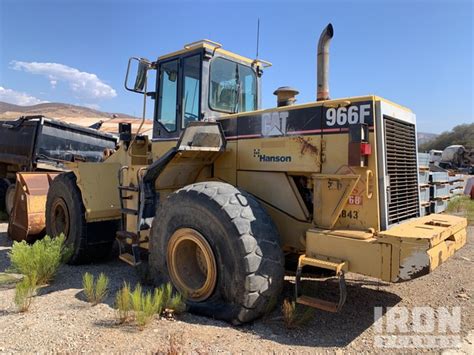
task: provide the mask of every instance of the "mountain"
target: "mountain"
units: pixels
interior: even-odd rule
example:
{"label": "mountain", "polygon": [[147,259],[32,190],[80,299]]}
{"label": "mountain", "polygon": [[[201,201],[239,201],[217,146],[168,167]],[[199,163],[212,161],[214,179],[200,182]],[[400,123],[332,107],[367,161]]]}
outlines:
{"label": "mountain", "polygon": [[[61,103],[46,103],[29,106],[20,106],[0,101],[0,120],[13,120],[22,116],[33,115],[41,115],[85,127],[89,127],[102,121],[100,131],[118,134],[118,123],[131,123],[133,133],[137,130],[141,121],[140,119],[123,113],[114,113],[104,112],[86,107]],[[148,135],[152,133],[153,124],[151,120],[146,120],[140,132]]]}
{"label": "mountain", "polygon": [[15,119],[25,115],[43,115],[49,117],[61,119],[66,118],[81,118],[85,117],[94,118],[111,118],[115,117],[120,118],[134,118],[136,117],[121,113],[112,113],[104,112],[86,107],[61,103],[45,103],[29,106],[20,106],[0,101],[0,119]]}
{"label": "mountain", "polygon": [[426,143],[434,139],[439,135],[437,134],[421,132],[417,132],[417,135],[418,145],[421,145]]}

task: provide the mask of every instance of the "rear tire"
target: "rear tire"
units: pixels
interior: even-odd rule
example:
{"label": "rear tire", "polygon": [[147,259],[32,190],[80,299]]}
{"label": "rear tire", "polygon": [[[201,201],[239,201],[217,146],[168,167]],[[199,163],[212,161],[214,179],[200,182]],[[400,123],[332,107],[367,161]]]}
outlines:
{"label": "rear tire", "polygon": [[5,211],[6,213],[6,194],[8,189],[11,184],[11,183],[8,179],[4,178],[0,178],[0,211]]}
{"label": "rear tire", "polygon": [[[192,312],[239,324],[252,321],[267,312],[272,300],[280,294],[283,286],[284,270],[284,258],[280,247],[278,231],[267,213],[252,196],[228,184],[220,182],[204,182],[187,186],[171,194],[158,209],[151,230],[149,263],[155,282],[170,282],[187,297],[187,302]],[[197,292],[190,295],[185,292],[190,290]]]}
{"label": "rear tire", "polygon": [[11,184],[7,189],[5,195],[5,209],[7,214],[10,215],[12,211],[14,203],[16,187],[16,184]]}
{"label": "rear tire", "polygon": [[66,244],[72,248],[72,256],[69,261],[70,264],[78,264],[103,260],[110,255],[116,232],[118,229],[118,220],[87,223],[85,217],[85,209],[82,200],[82,195],[77,185],[75,176],[71,171],[57,176],[51,184],[48,192],[46,206],[46,233],[52,237],[56,237],[63,233],[66,237]]}

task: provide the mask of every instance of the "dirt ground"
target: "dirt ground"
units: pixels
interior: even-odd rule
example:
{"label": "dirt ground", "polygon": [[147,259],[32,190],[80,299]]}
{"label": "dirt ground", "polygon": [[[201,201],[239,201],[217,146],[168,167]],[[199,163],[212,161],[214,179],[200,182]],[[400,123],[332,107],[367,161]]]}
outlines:
{"label": "dirt ground", "polygon": [[[139,276],[133,268],[117,260],[95,265],[63,266],[53,284],[41,290],[27,313],[18,313],[13,303],[14,290],[10,288],[0,288],[0,352],[127,352],[169,352],[171,343],[175,343],[180,352],[189,353],[312,353],[341,351],[354,353],[386,351],[375,346],[374,337],[377,333],[374,323],[374,307],[404,306],[411,309],[416,306],[447,307],[461,307],[462,318],[460,335],[463,342],[461,348],[452,350],[430,349],[435,351],[473,353],[474,335],[473,331],[474,317],[472,300],[474,287],[472,272],[474,257],[474,227],[469,227],[467,245],[448,261],[431,274],[409,282],[400,284],[388,284],[351,274],[347,275],[348,289],[347,301],[341,313],[331,314],[316,310],[310,322],[298,329],[287,329],[282,321],[280,306],[266,318],[245,326],[233,327],[226,323],[185,313],[176,320],[155,319],[142,332],[132,325],[120,326],[116,324],[113,306],[113,296],[125,279],[133,285],[139,281]],[[81,285],[82,276],[86,271],[96,274],[104,271],[111,279],[109,296],[104,302],[96,306],[92,306],[83,300]],[[0,273],[9,267],[8,252],[12,244],[6,234],[6,224],[0,224]],[[288,280],[282,298],[292,293],[292,284]],[[405,352],[414,351],[409,349],[394,349]]]}

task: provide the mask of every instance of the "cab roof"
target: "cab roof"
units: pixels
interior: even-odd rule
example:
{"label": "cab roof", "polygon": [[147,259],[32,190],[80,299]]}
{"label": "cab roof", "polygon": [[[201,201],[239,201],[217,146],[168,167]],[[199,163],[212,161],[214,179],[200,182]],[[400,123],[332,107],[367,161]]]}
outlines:
{"label": "cab roof", "polygon": [[267,67],[271,66],[271,63],[263,60],[257,59],[251,59],[229,51],[223,49],[221,44],[208,39],[201,40],[184,45],[183,49],[160,56],[157,60],[161,60],[184,54],[195,50],[199,48],[206,49],[214,53],[218,53],[222,55],[242,62],[249,65],[259,63],[264,66]]}

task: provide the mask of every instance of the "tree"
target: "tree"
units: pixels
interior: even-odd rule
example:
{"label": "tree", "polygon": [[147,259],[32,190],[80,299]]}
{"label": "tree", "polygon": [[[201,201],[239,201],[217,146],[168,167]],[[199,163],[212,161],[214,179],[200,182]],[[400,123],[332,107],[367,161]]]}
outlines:
{"label": "tree", "polygon": [[463,145],[467,149],[474,149],[474,123],[470,124],[463,124],[456,126],[450,131],[444,132],[435,138],[419,146],[419,152],[426,152],[432,149],[442,150],[451,145]]}

